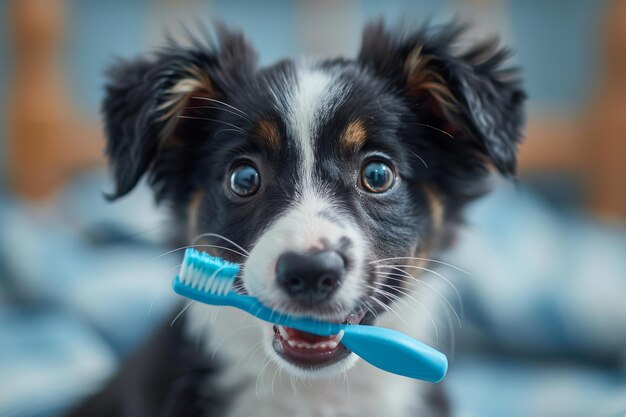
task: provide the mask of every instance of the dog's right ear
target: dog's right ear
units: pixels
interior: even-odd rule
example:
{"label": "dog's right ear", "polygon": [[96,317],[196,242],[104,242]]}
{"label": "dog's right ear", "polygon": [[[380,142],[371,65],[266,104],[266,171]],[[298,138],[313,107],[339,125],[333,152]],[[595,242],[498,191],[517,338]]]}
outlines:
{"label": "dog's right ear", "polygon": [[[415,114],[428,124],[457,140],[454,151],[458,156],[463,149],[468,152],[464,155],[465,162],[473,158],[481,166],[487,161],[505,175],[510,176],[515,174],[517,148],[522,138],[525,121],[524,110],[525,95],[517,69],[507,66],[510,51],[500,46],[496,39],[481,42],[470,48],[461,48],[459,37],[467,30],[467,26],[454,21],[439,27],[400,27],[395,30],[388,30],[380,20],[369,24],[364,32],[359,61],[379,75],[386,78],[396,85],[407,101],[413,106]],[[466,172],[452,175],[467,178]]]}
{"label": "dog's right ear", "polygon": [[112,200],[128,194],[146,172],[150,172],[153,186],[166,180],[159,175],[158,159],[163,159],[161,154],[168,151],[168,145],[190,100],[197,97],[219,100],[223,97],[224,87],[230,82],[236,83],[253,70],[256,64],[256,54],[246,41],[241,33],[229,31],[220,26],[217,31],[218,41],[216,46],[209,42],[192,39],[190,46],[183,46],[170,40],[169,45],[152,55],[130,60],[119,61],[107,71],[108,81],[102,109],[107,139],[106,151],[112,168],[115,184],[115,191],[106,197]]}

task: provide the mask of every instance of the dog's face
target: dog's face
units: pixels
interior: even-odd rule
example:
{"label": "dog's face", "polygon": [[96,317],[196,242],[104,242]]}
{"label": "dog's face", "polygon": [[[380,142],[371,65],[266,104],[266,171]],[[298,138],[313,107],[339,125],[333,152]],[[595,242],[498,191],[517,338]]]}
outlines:
{"label": "dog's face", "polygon": [[[104,110],[109,141],[108,151],[117,177],[117,197],[127,193],[147,170],[159,198],[168,201],[187,224],[192,239],[210,252],[244,264],[237,288],[259,298],[264,304],[284,312],[339,322],[369,324],[402,294],[408,280],[403,268],[388,264],[414,264],[442,244],[465,203],[482,193],[482,182],[491,164],[507,175],[514,172],[516,146],[521,133],[523,94],[511,72],[499,68],[505,55],[490,42],[456,55],[452,45],[460,31],[452,26],[435,33],[421,30],[401,37],[389,33],[380,25],[371,25],[365,32],[362,50],[356,60],[281,62],[268,68],[256,69],[254,54],[241,36],[221,30],[219,46],[207,47],[197,42],[190,47],[170,46],[154,57],[121,63],[113,69]],[[267,332],[267,344],[286,368],[302,373],[329,373],[350,363],[352,355],[340,344],[340,335],[322,337],[279,326]]]}

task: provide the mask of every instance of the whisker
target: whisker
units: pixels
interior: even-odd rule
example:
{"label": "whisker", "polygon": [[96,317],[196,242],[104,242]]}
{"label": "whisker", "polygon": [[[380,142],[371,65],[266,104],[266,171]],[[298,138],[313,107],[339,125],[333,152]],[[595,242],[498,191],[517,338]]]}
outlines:
{"label": "whisker", "polygon": [[250,121],[252,121],[250,119],[241,113],[231,110],[230,109],[216,106],[188,106],[183,108],[186,110],[209,109],[221,110],[234,115],[240,117],[245,120]]}
{"label": "whisker", "polygon": [[[384,275],[380,275],[376,274],[381,278],[383,278],[386,280],[391,280],[399,282],[407,286],[405,289],[412,291],[416,291],[424,286],[430,287],[422,281],[414,277],[411,279],[415,282],[407,282],[406,279],[409,278],[405,275],[400,274],[391,272],[389,272]],[[399,284],[396,288],[400,289],[402,288]],[[412,288],[408,288],[409,285]]]}
{"label": "whisker", "polygon": [[426,307],[422,302],[413,297],[409,294],[393,286],[380,283],[377,285],[383,285],[387,287],[391,287],[400,293],[416,302],[422,309],[426,314],[433,325],[434,331],[435,331],[436,343],[438,346],[439,342],[439,332],[434,318],[430,311]]}
{"label": "whisker", "polygon": [[[419,289],[423,283],[418,279],[414,277],[411,278],[411,281],[406,282],[406,275],[400,274],[396,272],[376,272],[376,276],[381,278],[388,279],[400,282],[415,289]],[[396,286],[400,289],[403,288],[400,286]],[[401,277],[403,278],[396,278]]]}
{"label": "whisker", "polygon": [[204,233],[197,236],[193,239],[192,244],[192,245],[196,243],[199,239],[201,239],[205,237],[216,237],[226,241],[234,246],[243,252],[247,255],[249,255],[249,252],[241,246],[232,240],[227,238],[224,236],[216,233],[208,232],[209,233]]}
{"label": "whisker", "polygon": [[423,163],[426,168],[428,168],[428,166],[424,159],[416,153],[409,150],[408,152],[409,152],[417,158]]}
{"label": "whisker", "polygon": [[239,332],[243,330],[249,329],[257,327],[261,327],[265,324],[261,323],[255,323],[253,324],[239,327],[229,333],[219,341],[219,342],[214,349],[212,354],[211,357],[211,361],[213,361],[218,351],[222,346],[226,340]]}
{"label": "whisker", "polygon": [[241,291],[245,289],[245,286],[243,284],[240,284],[233,286],[231,289],[233,292],[241,294]]}
{"label": "whisker", "polygon": [[308,399],[304,397],[297,387],[297,383],[299,382],[300,376],[292,374],[290,376],[290,380],[291,386],[295,396],[302,402],[306,404],[310,404],[309,403]]}
{"label": "whisker", "polygon": [[[161,287],[155,294],[150,304],[147,315],[149,316],[151,315],[151,311],[157,299],[160,295],[162,295],[166,288],[169,288],[169,285],[165,286],[161,286]],[[163,279],[163,280],[168,279],[172,279],[171,278],[170,274],[175,270],[181,267],[182,263],[168,269],[167,274]],[[159,284],[164,284],[161,282],[159,282]]]}
{"label": "whisker", "polygon": [[[443,309],[443,313],[445,314],[446,324],[448,330],[450,350],[450,357],[454,359],[455,347],[455,328],[452,323],[453,320],[449,309]],[[415,284],[410,282],[405,282],[406,276],[391,272],[386,272],[384,277],[380,276],[382,278],[398,281],[404,284],[411,284],[411,286],[415,286]],[[433,317],[425,306],[421,302],[420,305],[429,316],[429,318],[434,327],[437,340],[437,344],[439,344],[439,339],[438,330]],[[376,284],[395,288],[399,292],[409,297],[409,294],[404,293],[399,286],[383,284],[379,282]],[[393,275],[403,277],[403,279],[387,276],[389,275]],[[413,277],[412,279],[419,282],[417,278]],[[377,274],[378,277],[381,274]]]}
{"label": "whisker", "polygon": [[374,312],[374,307],[366,300],[360,300],[359,303],[359,305],[357,309],[359,309],[363,308],[371,313],[376,319],[380,316],[379,315],[375,310]]}
{"label": "whisker", "polygon": [[251,255],[246,254],[224,246],[216,245],[194,245],[194,247],[199,248],[213,248],[226,250],[230,252],[234,253],[242,257],[242,258],[246,258]]}
{"label": "whisker", "polygon": [[[386,284],[379,282],[375,284],[377,284],[391,289],[414,301],[423,307],[423,303],[405,291],[401,291],[403,290],[397,286],[393,285]],[[395,297],[398,297],[398,301],[403,301],[405,305],[409,306],[413,311],[415,309],[414,308],[404,300],[397,296]],[[388,291],[384,291],[386,292],[391,295],[392,294]],[[370,285],[368,286],[373,289],[373,288],[375,288]]]}
{"label": "whisker", "polygon": [[[218,245],[211,245],[207,244],[199,245],[196,244],[191,247],[198,248],[204,248],[206,247],[219,249],[228,251],[236,254],[244,258],[248,257],[249,256],[240,252],[227,247],[222,246]],[[243,270],[243,265],[239,267]]]}
{"label": "whisker", "polygon": [[[251,352],[246,354],[247,358],[244,364],[243,365],[244,368],[246,368],[254,356],[255,355],[259,352],[259,350],[263,349],[263,345],[264,341],[262,340],[253,345],[257,347]],[[236,366],[238,366],[241,362],[239,359],[235,365]],[[239,358],[242,359],[244,358]]]}
{"label": "whisker", "polygon": [[444,309],[446,319],[446,323],[449,331],[450,342],[449,340],[450,348],[450,358],[451,362],[454,359],[455,355],[456,339],[455,328],[453,325],[453,320],[450,315],[450,312],[446,309]]}
{"label": "whisker", "polygon": [[264,363],[262,366],[256,381],[255,392],[258,400],[259,398],[260,400],[259,393],[259,383],[265,370],[272,360],[270,356],[266,354],[266,358]]}
{"label": "whisker", "polygon": [[372,296],[367,296],[371,299],[377,303],[382,307],[383,307],[385,311],[390,312],[390,311],[385,304],[376,298]]}
{"label": "whisker", "polygon": [[[369,297],[380,305],[387,311],[394,314],[404,323],[408,325],[404,319],[392,308],[389,306],[388,306],[381,301],[374,297],[370,296]],[[384,294],[380,294],[383,295],[384,297]]]}
{"label": "whisker", "polygon": [[155,260],[165,256],[172,253],[186,249],[191,248],[205,247],[209,247],[221,249],[236,253],[237,254],[245,258],[249,256],[244,254],[233,249],[217,245],[186,245],[188,246],[184,246],[174,249],[173,249],[158,256],[151,260]]}
{"label": "whisker", "polygon": [[239,131],[244,134],[246,134],[245,130],[231,123],[221,120],[217,119],[200,117],[180,115],[176,117],[182,119],[196,120],[209,121],[217,123],[220,123],[231,127]]}
{"label": "whisker", "polygon": [[418,123],[408,123],[410,124],[425,127],[434,130],[443,134],[453,139],[455,139],[455,137],[446,131],[436,127],[428,124]]}
{"label": "whisker", "polygon": [[217,103],[223,105],[244,115],[250,118],[248,114],[241,110],[233,106],[222,101],[206,97],[194,96],[193,99],[197,99],[204,100]]}
{"label": "whisker", "polygon": [[214,327],[217,321],[217,317],[222,308],[221,304],[220,306],[216,306],[215,311],[211,320],[211,326]]}
{"label": "whisker", "polygon": [[[462,329],[462,323],[460,318],[458,314],[455,309],[447,298],[443,293],[433,286],[427,282],[423,280],[418,280],[418,279],[402,269],[393,265],[377,265],[383,267],[388,267],[398,271],[403,274],[409,278],[414,279],[430,288],[443,298],[449,307],[454,313],[459,323],[459,325]],[[447,279],[434,271],[424,268],[418,267],[411,265],[398,265],[401,266],[408,267],[408,266],[426,270],[435,274],[439,276],[448,282]],[[456,289],[450,282],[456,292],[462,307],[462,301],[460,297],[460,293]]]}
{"label": "whisker", "polygon": [[450,267],[468,275],[469,276],[473,276],[472,274],[465,270],[459,267],[449,263],[442,261],[434,259],[429,258],[413,257],[393,257],[389,258],[384,258],[369,262],[369,264],[379,263],[380,262],[394,260],[403,260],[401,259],[418,260],[427,261],[444,265]]}
{"label": "whisker", "polygon": [[386,264],[382,265],[377,265],[374,267],[383,267],[387,266],[392,267],[408,268],[412,268],[426,271],[434,274],[439,277],[447,283],[455,292],[460,305],[463,306],[462,299],[460,293],[454,284],[449,280],[441,274],[433,270],[421,266],[413,265],[400,265],[394,264],[392,265]]}
{"label": "whisker", "polygon": [[176,316],[173,320],[170,325],[170,327],[173,327],[174,324],[179,317],[195,302],[192,300],[190,300],[186,305]]}
{"label": "whisker", "polygon": [[217,131],[216,132],[213,136],[216,138],[221,134],[225,132],[231,132],[242,133],[241,130],[237,129],[229,128],[224,128]]}
{"label": "whisker", "polygon": [[[396,295],[388,291],[373,286],[368,284],[368,287],[373,290],[380,293],[380,294],[387,295],[393,297],[394,300],[401,302],[408,307],[413,310],[415,310],[416,309],[407,302],[407,301]],[[419,301],[394,287],[387,285],[387,287],[390,287],[402,294],[413,299],[415,301],[419,303]]]}
{"label": "whisker", "polygon": [[416,309],[400,297],[388,291],[375,287],[368,285],[369,288],[378,293],[382,295],[389,300],[393,302],[397,301],[402,303],[409,308],[413,310]]}
{"label": "whisker", "polygon": [[277,366],[274,374],[271,381],[271,389],[272,397],[274,394],[274,385],[277,374],[281,371],[282,371],[282,366]]}
{"label": "whisker", "polygon": [[170,287],[171,286],[167,285],[158,290],[154,297],[153,298],[150,304],[147,314],[149,317],[151,314],[151,312],[156,301],[164,292],[164,291]]}
{"label": "whisker", "polygon": [[[452,282],[444,276],[436,271],[431,269],[415,265],[389,265],[391,266],[403,268],[410,268],[422,270],[429,272],[439,277],[450,286],[455,293],[462,314],[460,315],[464,316],[464,306],[462,298],[460,292]],[[422,279],[420,282],[424,282]],[[376,266],[381,266],[380,264]]]}
{"label": "whisker", "polygon": [[350,384],[347,372],[348,371],[344,369],[343,372],[343,377],[346,384],[346,391],[347,395],[346,396],[346,400],[343,405],[344,407],[348,405],[349,404],[350,396]]}
{"label": "whisker", "polygon": [[[376,282],[376,285],[383,286],[391,289],[398,292],[399,293],[405,295],[409,298],[414,300],[415,301],[419,301],[405,291],[403,290],[406,290],[398,285],[388,284],[380,282]],[[397,279],[395,280],[401,281],[400,279],[387,277],[391,279]]]}
{"label": "whisker", "polygon": [[[246,358],[248,358],[248,363],[251,358],[251,354],[253,356],[259,349],[263,347],[263,340],[260,340],[247,349],[238,359],[235,363],[233,367],[237,368],[242,361]],[[244,365],[247,366],[247,363]]]}
{"label": "whisker", "polygon": [[179,247],[168,251],[162,254],[152,258],[150,259],[153,261],[161,258],[177,251],[192,247],[193,246],[182,246],[184,247]]}

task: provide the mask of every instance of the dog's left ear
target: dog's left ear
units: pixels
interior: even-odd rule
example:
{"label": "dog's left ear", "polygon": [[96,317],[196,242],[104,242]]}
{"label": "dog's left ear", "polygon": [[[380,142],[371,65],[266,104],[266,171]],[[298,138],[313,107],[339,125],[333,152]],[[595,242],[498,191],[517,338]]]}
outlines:
{"label": "dog's left ear", "polygon": [[241,33],[230,31],[221,25],[217,27],[218,42],[214,45],[210,39],[191,39],[191,45],[182,45],[170,40],[169,45],[153,54],[141,56],[132,60],[121,60],[107,71],[106,93],[102,108],[107,141],[107,153],[112,170],[116,188],[107,198],[113,199],[123,196],[132,190],[144,174],[148,175],[149,181],[155,190],[158,200],[174,193],[181,196],[189,186],[190,171],[193,167],[194,147],[211,137],[210,132],[199,132],[200,124],[194,123],[194,130],[187,128],[190,119],[198,118],[201,107],[205,118],[212,108],[217,108],[215,102],[228,100],[224,93],[233,85],[238,85],[254,70],[256,63],[256,54],[246,41]]}
{"label": "dog's left ear", "polygon": [[358,60],[380,76],[392,80],[408,100],[415,101],[415,111],[427,114],[437,127],[450,135],[468,142],[481,154],[485,155],[503,175],[515,174],[517,146],[521,139],[524,122],[523,105],[526,96],[522,90],[515,70],[503,68],[502,64],[509,57],[509,51],[499,48],[496,41],[485,42],[463,52],[457,50],[456,40],[466,27],[454,23],[434,31],[424,29],[394,33],[387,31],[381,22],[375,22],[366,27]]}

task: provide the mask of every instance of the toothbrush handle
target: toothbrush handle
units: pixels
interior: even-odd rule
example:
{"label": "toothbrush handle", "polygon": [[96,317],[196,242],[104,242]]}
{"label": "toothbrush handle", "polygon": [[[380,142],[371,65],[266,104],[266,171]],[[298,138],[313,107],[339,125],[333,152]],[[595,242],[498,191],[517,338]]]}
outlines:
{"label": "toothbrush handle", "polygon": [[204,303],[216,305],[227,305],[239,308],[250,313],[263,320],[292,327],[322,335],[329,335],[337,333],[341,330],[345,332],[341,342],[346,347],[366,361],[380,369],[401,375],[433,382],[438,382],[445,376],[447,369],[447,359],[445,355],[428,346],[401,333],[390,329],[372,326],[352,325],[339,325],[335,323],[327,323],[305,318],[295,318],[274,311],[265,306],[254,297],[236,294],[232,292],[225,295],[212,295],[198,289],[192,288],[175,279],[173,285],[175,291],[181,295]]}
{"label": "toothbrush handle", "polygon": [[350,350],[372,365],[389,372],[412,378],[420,379],[432,382],[440,382],[446,374],[448,365],[447,358],[444,354],[406,335],[390,329],[371,326],[353,325],[345,327],[345,332],[341,342]]}

